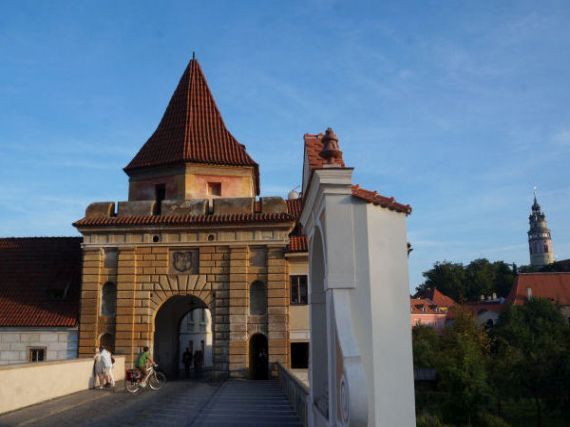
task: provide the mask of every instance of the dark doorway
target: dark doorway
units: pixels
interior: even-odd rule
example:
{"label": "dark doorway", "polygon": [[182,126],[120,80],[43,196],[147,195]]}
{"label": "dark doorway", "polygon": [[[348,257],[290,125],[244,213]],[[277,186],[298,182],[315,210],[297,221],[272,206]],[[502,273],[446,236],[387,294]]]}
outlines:
{"label": "dark doorway", "polygon": [[308,369],[309,351],[309,343],[291,343],[291,369]]}
{"label": "dark doorway", "polygon": [[250,375],[252,379],[263,380],[268,378],[268,349],[267,338],[262,334],[254,334],[250,339]]}

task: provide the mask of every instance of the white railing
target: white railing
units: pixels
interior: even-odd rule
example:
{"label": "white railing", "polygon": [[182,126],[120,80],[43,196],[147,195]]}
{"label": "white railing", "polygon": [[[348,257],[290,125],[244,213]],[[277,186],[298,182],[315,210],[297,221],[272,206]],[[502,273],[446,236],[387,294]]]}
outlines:
{"label": "white railing", "polygon": [[278,372],[280,384],[283,391],[287,396],[295,412],[296,412],[304,426],[307,426],[307,406],[309,399],[309,388],[287,369],[279,363],[277,363]]}

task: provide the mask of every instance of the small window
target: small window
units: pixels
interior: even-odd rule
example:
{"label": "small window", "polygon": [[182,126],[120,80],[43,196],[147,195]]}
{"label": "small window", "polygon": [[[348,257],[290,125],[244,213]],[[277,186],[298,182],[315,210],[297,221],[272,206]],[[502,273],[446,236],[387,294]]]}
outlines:
{"label": "small window", "polygon": [[216,196],[218,197],[222,195],[222,184],[218,182],[208,182],[208,195],[211,196]]}
{"label": "small window", "polygon": [[46,348],[29,348],[28,351],[28,361],[31,362],[41,362],[45,361]]}
{"label": "small window", "polygon": [[308,304],[307,276],[305,275],[290,276],[291,290],[291,305],[304,305]]}
{"label": "small window", "polygon": [[548,253],[548,245],[545,244],[544,247],[544,253]]}
{"label": "small window", "polygon": [[116,286],[113,282],[108,282],[103,285],[102,291],[101,304],[101,316],[111,317],[115,316],[116,308],[116,299],[117,293]]}
{"label": "small window", "polygon": [[166,188],[165,184],[156,184],[155,187],[155,211],[156,215],[160,215],[161,213],[161,204],[164,199],[165,199],[166,195]]}

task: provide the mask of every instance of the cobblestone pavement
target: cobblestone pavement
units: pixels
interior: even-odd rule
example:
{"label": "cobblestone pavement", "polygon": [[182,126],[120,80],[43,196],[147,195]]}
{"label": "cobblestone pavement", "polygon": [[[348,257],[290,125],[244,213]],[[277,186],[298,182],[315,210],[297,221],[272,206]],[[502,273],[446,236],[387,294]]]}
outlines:
{"label": "cobblestone pavement", "polygon": [[0,417],[0,426],[37,426],[41,427],[78,426],[90,427],[139,426],[302,426],[294,413],[276,381],[259,381],[231,380],[224,383],[216,383],[185,381],[168,382],[160,391],[145,390],[133,395],[120,388],[114,393],[107,390],[89,390],[19,410]]}

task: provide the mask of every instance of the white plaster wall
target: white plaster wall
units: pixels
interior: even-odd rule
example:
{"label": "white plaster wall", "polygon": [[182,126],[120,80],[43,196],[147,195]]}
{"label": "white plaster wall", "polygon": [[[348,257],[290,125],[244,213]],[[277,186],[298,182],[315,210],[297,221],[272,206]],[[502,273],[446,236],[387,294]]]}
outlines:
{"label": "white plaster wall", "polygon": [[73,359],[77,357],[78,330],[75,328],[0,328],[0,365],[8,365],[28,362],[28,349],[32,347],[42,347],[46,348],[46,361]]}
{"label": "white plaster wall", "polygon": [[364,368],[367,381],[369,404],[369,425],[390,427],[395,426],[415,426],[415,411],[412,355],[409,304],[409,292],[406,227],[405,222],[407,216],[371,204],[359,203],[354,205],[356,281],[355,297],[352,301],[352,311],[361,314],[354,317],[355,325],[355,333],[362,350]]}
{"label": "white plaster wall", "polygon": [[[93,358],[88,358],[41,363],[31,363],[22,365],[6,366],[0,367],[0,414],[51,399],[94,387],[93,368]],[[125,356],[114,356],[113,374],[116,381],[124,380],[125,372]]]}

